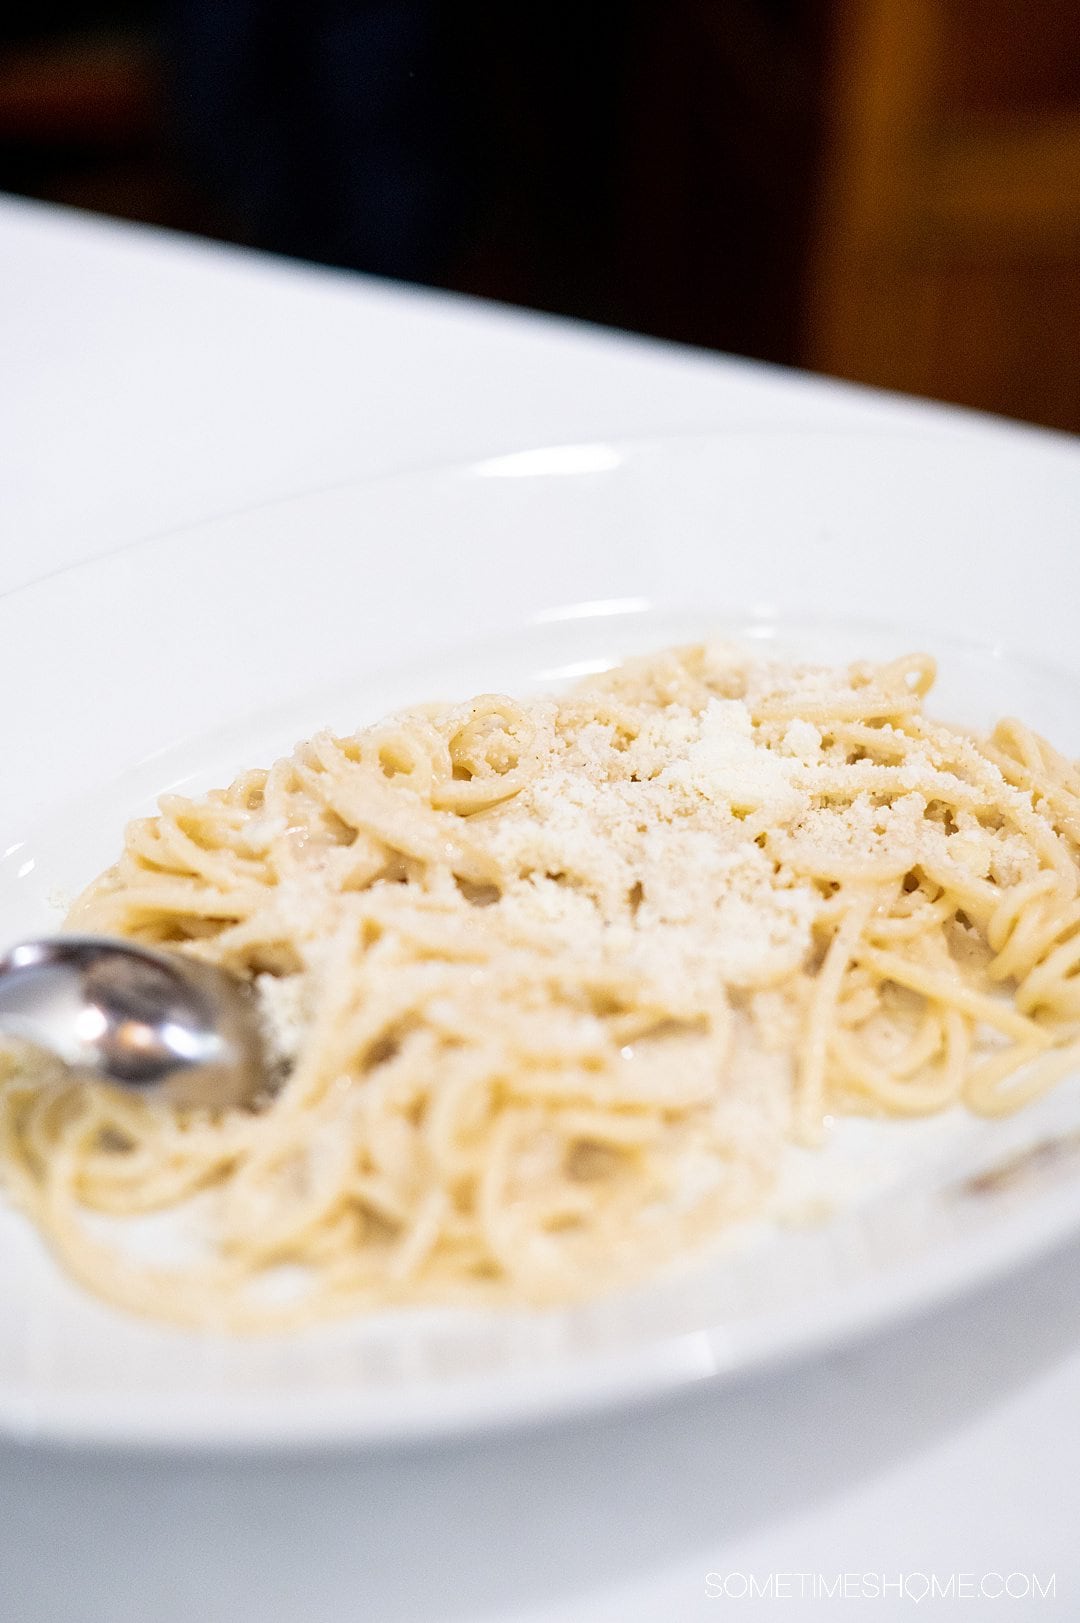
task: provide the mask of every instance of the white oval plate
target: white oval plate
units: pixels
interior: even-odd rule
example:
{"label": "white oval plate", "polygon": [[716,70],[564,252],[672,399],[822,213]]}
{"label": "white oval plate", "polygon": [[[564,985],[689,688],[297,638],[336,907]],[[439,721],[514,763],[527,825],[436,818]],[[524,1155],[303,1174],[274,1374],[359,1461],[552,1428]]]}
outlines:
{"label": "white oval plate", "polygon": [[[754,432],[624,446],[574,446],[309,496],[216,521],[75,568],[0,599],[0,676],[7,699],[0,837],[0,914],[5,938],[53,927],[64,900],[115,854],[123,824],[168,787],[198,792],[282,751],[323,723],[347,728],[414,699],[551,686],[645,648],[705,634],[757,636],[776,650],[836,660],[927,645],[942,661],[937,713],[974,725],[1016,711],[1080,754],[1080,655],[1074,637],[1080,570],[1080,455],[1066,443],[987,430],[948,437]],[[726,1375],[863,1331],[985,1278],[1080,1226],[1080,1078],[1013,1120],[986,1124],[957,1113],[922,1123],[842,1123],[819,1157],[792,1155],[785,1187],[791,1198],[828,1192],[832,1215],[809,1228],[762,1220],[732,1235],[712,1258],[634,1292],[561,1313],[389,1313],[298,1335],[243,1342],[176,1332],[115,1314],[61,1278],[26,1222],[0,1205],[0,1432],[77,1443],[178,1447],[355,1445],[401,1440],[579,1411]]]}

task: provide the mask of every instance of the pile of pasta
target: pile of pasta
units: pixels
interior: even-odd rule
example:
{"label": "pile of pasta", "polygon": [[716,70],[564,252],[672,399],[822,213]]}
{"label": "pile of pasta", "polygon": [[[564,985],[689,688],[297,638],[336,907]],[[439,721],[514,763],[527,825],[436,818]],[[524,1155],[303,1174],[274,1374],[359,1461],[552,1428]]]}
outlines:
{"label": "pile of pasta", "polygon": [[[763,1205],[793,1143],[820,1144],[837,1112],[908,1118],[958,1106],[989,1116],[1018,1109],[1077,1067],[1080,1011],[1080,777],[1072,764],[1016,720],[979,739],[926,718],[922,704],[935,672],[927,656],[835,669],[759,662],[731,647],[691,646],[629,663],[561,697],[423,706],[342,738],[321,732],[279,762],[198,799],[164,796],[158,815],[130,825],[121,857],[77,902],[67,926],[172,948],[256,981],[274,1063],[253,1106],[216,1112],[174,1110],[103,1085],[74,1084],[45,1057],[11,1049],[0,1060],[0,1176],[72,1275],[110,1301],[165,1320],[240,1330],[291,1326],[345,1312],[418,1302],[558,1304],[642,1278]],[[175,1214],[175,1234],[158,1250],[127,1241],[157,1212]]]}

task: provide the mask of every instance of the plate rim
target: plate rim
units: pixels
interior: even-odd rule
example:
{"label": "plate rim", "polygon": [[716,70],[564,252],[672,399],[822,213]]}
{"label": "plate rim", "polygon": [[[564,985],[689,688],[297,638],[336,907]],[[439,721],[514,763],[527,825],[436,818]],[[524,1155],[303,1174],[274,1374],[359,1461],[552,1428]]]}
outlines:
{"label": "plate rim", "polygon": [[1080,459],[1080,438],[1040,425],[973,413],[970,418],[927,423],[890,421],[855,423],[768,419],[700,429],[546,442],[488,455],[428,459],[343,480],[305,485],[284,493],[215,510],[197,519],[163,526],[0,589],[0,605],[33,591],[39,586],[184,536],[197,535],[209,528],[329,495],[380,490],[446,476],[460,476],[523,456],[605,449],[626,457],[655,450],[725,442],[733,438],[754,439],[912,441],[977,444],[987,439],[997,442],[1003,451]]}

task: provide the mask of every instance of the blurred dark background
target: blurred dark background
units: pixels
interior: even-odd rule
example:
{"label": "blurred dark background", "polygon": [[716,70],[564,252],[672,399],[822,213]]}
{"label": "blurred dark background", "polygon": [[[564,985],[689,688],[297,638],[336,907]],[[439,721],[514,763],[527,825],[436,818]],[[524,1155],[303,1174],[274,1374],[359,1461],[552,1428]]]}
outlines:
{"label": "blurred dark background", "polygon": [[0,188],[345,267],[461,290],[1080,430],[1080,0],[547,0],[541,5],[421,0],[10,0],[0,30]]}

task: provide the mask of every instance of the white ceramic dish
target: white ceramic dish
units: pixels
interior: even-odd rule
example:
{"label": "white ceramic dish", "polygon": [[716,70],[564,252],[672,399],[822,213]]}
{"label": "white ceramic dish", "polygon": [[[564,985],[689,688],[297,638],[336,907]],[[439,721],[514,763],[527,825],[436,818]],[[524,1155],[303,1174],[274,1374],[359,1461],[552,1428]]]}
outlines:
{"label": "white ceramic dish", "polygon": [[[1013,710],[1080,754],[1080,654],[1073,629],[1080,576],[1080,454],[1054,440],[787,433],[735,434],[647,444],[564,448],[306,497],[214,522],[76,568],[0,599],[0,672],[8,698],[0,840],[0,913],[6,938],[53,926],[58,904],[114,855],[122,825],[166,788],[206,789],[325,723],[350,726],[413,699],[552,685],[638,650],[707,633],[748,636],[828,660],[928,645],[943,663],[937,713],[975,724]],[[119,1316],[62,1279],[23,1220],[0,1206],[0,1431],[78,1443],[183,1447],[383,1443],[613,1404],[827,1344],[971,1284],[1080,1226],[1080,1078],[1016,1119],[987,1125],[958,1114],[917,1124],[843,1124],[823,1156],[791,1164],[792,1184],[832,1194],[833,1216],[812,1228],[760,1223],[733,1238],[712,1261],[623,1297],[558,1314],[394,1314],[285,1339],[239,1342],[185,1335]]]}

